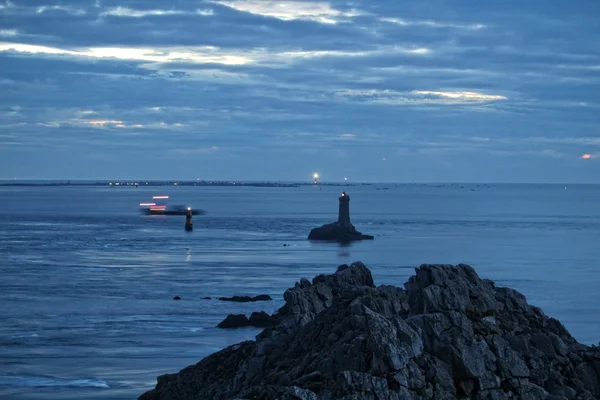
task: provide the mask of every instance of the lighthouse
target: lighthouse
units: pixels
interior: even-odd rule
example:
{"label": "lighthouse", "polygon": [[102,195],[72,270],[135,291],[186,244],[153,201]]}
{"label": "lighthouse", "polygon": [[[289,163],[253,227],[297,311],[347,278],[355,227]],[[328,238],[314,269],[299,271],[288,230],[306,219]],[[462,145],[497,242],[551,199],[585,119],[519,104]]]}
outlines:
{"label": "lighthouse", "polygon": [[350,197],[346,192],[342,192],[341,196],[339,198],[338,224],[343,225],[351,225],[350,218],[350,212],[349,207]]}
{"label": "lighthouse", "polygon": [[357,231],[350,221],[350,212],[349,208],[350,196],[345,192],[343,192],[339,198],[339,204],[338,221],[315,228],[310,231],[308,238],[310,240],[337,241],[338,242],[345,243],[357,240],[371,240],[375,238],[370,235],[362,234],[361,232]]}

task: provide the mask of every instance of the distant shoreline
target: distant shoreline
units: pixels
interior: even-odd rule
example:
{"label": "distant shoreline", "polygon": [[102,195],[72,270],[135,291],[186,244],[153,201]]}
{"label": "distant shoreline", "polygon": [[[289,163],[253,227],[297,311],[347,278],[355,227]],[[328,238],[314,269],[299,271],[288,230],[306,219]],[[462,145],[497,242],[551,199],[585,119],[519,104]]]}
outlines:
{"label": "distant shoreline", "polygon": [[[267,182],[243,182],[221,181],[122,181],[112,181],[114,182],[104,181],[91,182],[85,181],[65,181],[55,182],[49,181],[45,182],[41,181],[35,182],[6,182],[0,182],[0,187],[43,187],[66,186],[106,186],[118,188],[123,187],[169,186],[175,187],[180,186],[194,186],[217,187],[237,187],[241,186],[248,187],[291,187],[314,186],[314,183],[289,183]],[[317,186],[354,186],[357,184],[337,183],[318,183]],[[370,185],[365,182],[363,185]]]}
{"label": "distant shoreline", "polygon": [[66,180],[0,180],[0,187],[61,187],[65,186],[92,187],[128,187],[163,186],[176,187],[180,186],[211,187],[258,187],[293,188],[310,186],[331,187],[347,187],[383,185],[388,186],[423,186],[450,187],[454,186],[463,187],[487,187],[508,185],[513,186],[526,186],[530,185],[545,186],[599,186],[595,183],[544,183],[474,182],[351,182],[320,182],[316,184],[312,182],[248,181],[208,181],[204,180],[180,181],[138,181],[134,180],[106,181]]}

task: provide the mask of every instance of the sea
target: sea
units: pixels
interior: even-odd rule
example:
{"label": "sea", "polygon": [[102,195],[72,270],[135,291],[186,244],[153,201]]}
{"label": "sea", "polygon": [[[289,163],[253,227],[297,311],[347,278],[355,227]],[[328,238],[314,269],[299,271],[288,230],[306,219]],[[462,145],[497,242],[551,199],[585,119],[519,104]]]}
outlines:
{"label": "sea", "polygon": [[[334,272],[337,266],[361,260],[371,269],[376,284],[403,285],[421,263],[471,264],[481,276],[524,293],[529,302],[561,321],[578,341],[596,345],[600,339],[600,185],[466,184],[383,184],[328,186],[318,184],[296,187],[200,186],[1,186],[0,196],[0,399],[134,399],[154,386],[158,375],[173,373],[224,347],[256,337],[260,329],[217,330],[216,325],[230,313],[273,312],[283,305],[282,293],[301,279]],[[343,245],[306,240],[311,228],[337,220],[338,196],[345,190],[351,198],[351,220],[359,231],[376,236],[374,240]],[[206,211],[193,217],[194,232],[184,231],[185,216],[150,216],[141,214],[139,205],[158,195],[168,195],[170,204],[181,204]],[[220,296],[269,294],[274,301],[241,304],[214,300]]]}

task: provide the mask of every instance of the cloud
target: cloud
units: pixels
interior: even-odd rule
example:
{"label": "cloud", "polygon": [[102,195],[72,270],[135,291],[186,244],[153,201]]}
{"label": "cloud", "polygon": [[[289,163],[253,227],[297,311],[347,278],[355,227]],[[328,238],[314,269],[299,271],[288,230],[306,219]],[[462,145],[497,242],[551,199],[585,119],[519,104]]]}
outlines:
{"label": "cloud", "polygon": [[413,91],[412,93],[418,95],[429,96],[433,98],[439,97],[438,98],[455,100],[459,101],[470,102],[482,102],[502,100],[506,100],[507,98],[501,95],[488,95],[480,93],[472,92],[453,92],[431,91]]}
{"label": "cloud", "polygon": [[486,103],[494,101],[505,100],[508,98],[501,95],[491,95],[468,91],[458,91],[454,92],[448,91],[435,91],[415,90],[403,92],[391,90],[380,90],[376,89],[366,90],[348,89],[350,90],[342,90],[335,93],[337,97],[347,100],[376,104],[399,105],[437,104],[446,105]]}
{"label": "cloud", "polygon": [[391,46],[389,47],[380,47],[372,50],[352,51],[335,50],[289,51],[274,54],[274,56],[280,60],[293,59],[307,59],[327,57],[362,57],[377,56],[395,54],[422,55],[426,55],[432,53],[432,50],[424,47],[415,47]]}
{"label": "cloud", "polygon": [[94,126],[101,127],[105,127],[110,125],[117,126],[123,126],[123,121],[115,120],[92,120],[90,121],[86,121],[87,124]]}
{"label": "cloud", "polygon": [[69,56],[81,58],[127,60],[154,62],[161,63],[180,62],[182,61],[192,63],[208,64],[241,65],[251,63],[253,59],[233,53],[227,53],[210,46],[191,48],[178,48],[164,49],[142,48],[96,47],[79,50],[70,50],[61,48],[17,43],[4,43],[0,42],[0,52],[5,51],[12,51],[20,53],[28,53],[42,55],[54,55]]}
{"label": "cloud", "polygon": [[78,16],[82,16],[86,14],[86,11],[82,9],[66,6],[55,5],[51,6],[41,6],[36,8],[36,12],[39,14],[42,14],[53,11],[58,11],[65,12],[71,15]]}
{"label": "cloud", "polygon": [[380,19],[380,21],[386,22],[401,26],[411,27],[416,26],[420,26],[434,28],[450,28],[470,30],[480,30],[488,27],[484,24],[479,23],[467,24],[461,24],[451,23],[429,20],[408,20],[401,18],[391,18],[385,17]]}
{"label": "cloud", "polygon": [[17,30],[11,29],[4,29],[0,30],[0,37],[13,37],[18,35],[18,34]]}
{"label": "cloud", "polygon": [[129,18],[142,18],[150,16],[165,16],[188,15],[213,16],[215,12],[211,9],[198,9],[192,12],[188,11],[169,9],[165,10],[159,9],[152,9],[140,10],[119,6],[114,8],[109,8],[99,14],[102,16],[107,16]]}
{"label": "cloud", "polygon": [[212,16],[214,15],[214,11],[211,9],[197,9],[196,12],[196,14],[204,16]]}
{"label": "cloud", "polygon": [[335,24],[348,21],[352,18],[364,14],[359,11],[354,9],[344,11],[333,7],[329,2],[305,1],[253,0],[235,0],[233,1],[214,1],[214,3],[237,10],[237,11],[279,19],[285,21],[300,20],[304,20],[316,22],[324,24]]}
{"label": "cloud", "polygon": [[[95,129],[116,130],[114,129],[123,130],[162,130],[177,131],[185,128],[188,126],[181,122],[167,122],[158,120],[150,121],[142,115],[137,115],[129,113],[121,113],[121,117],[127,117],[127,119],[89,119],[90,116],[96,116],[103,113],[98,111],[88,110],[83,110],[71,111],[67,110],[59,114],[64,114],[64,118],[52,119],[43,119],[35,125],[48,128],[66,128],[73,127]],[[108,110],[106,111],[116,115],[113,111]]]}
{"label": "cloud", "polygon": [[6,0],[4,4],[0,4],[0,10],[10,9],[11,8],[15,8],[15,4],[10,1],[11,0]]}
{"label": "cloud", "polygon": [[85,49],[73,49],[8,42],[0,42],[0,52],[12,52],[56,56],[67,56],[79,58],[126,60],[159,63],[176,63],[238,65],[260,64],[265,65],[282,65],[310,59],[326,58],[365,57],[380,56],[388,54],[422,56],[429,55],[432,50],[425,48],[409,48],[398,46],[394,46],[387,48],[378,48],[371,50],[353,51],[331,50],[303,50],[272,52],[263,48],[238,50],[232,49],[223,49],[214,46],[137,48],[129,47],[93,47]]}
{"label": "cloud", "polygon": [[149,16],[154,16],[173,15],[184,14],[184,11],[168,10],[153,9],[145,10],[137,10],[119,6],[120,7],[112,8],[104,11],[99,15],[104,16],[126,17],[137,18],[141,18]]}

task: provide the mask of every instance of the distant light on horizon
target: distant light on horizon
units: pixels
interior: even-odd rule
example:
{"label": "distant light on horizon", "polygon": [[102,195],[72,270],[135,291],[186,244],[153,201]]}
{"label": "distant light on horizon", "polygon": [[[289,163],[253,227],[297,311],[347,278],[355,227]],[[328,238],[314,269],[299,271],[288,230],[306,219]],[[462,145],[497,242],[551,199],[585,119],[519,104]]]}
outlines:
{"label": "distant light on horizon", "polygon": [[590,159],[594,157],[593,155],[589,154],[583,154],[581,157],[581,159]]}
{"label": "distant light on horizon", "polygon": [[314,173],[313,176],[314,179],[318,179],[319,178],[319,174],[318,173]]}

